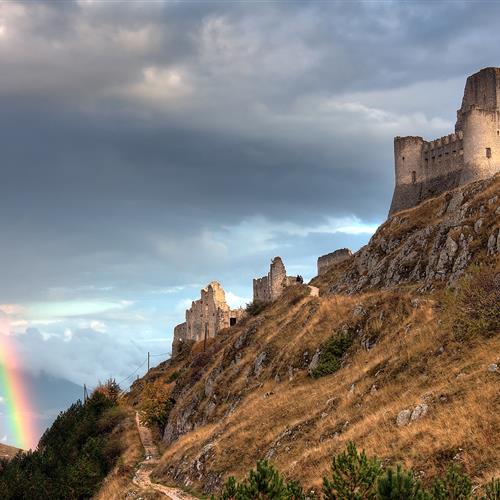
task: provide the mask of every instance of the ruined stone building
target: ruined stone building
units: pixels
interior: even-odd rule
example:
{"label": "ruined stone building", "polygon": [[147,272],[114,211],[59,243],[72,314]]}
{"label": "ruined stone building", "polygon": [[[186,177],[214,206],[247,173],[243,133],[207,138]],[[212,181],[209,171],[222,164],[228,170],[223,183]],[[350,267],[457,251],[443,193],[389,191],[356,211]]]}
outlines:
{"label": "ruined stone building", "polygon": [[286,275],[286,270],[282,260],[278,255],[272,260],[269,273],[265,276],[261,278],[257,278],[253,280],[253,298],[254,302],[270,302],[276,300],[283,292],[286,286],[294,285],[300,283],[301,283],[300,277],[291,277]]}
{"label": "ruined stone building", "polygon": [[318,275],[324,274],[335,265],[336,265],[348,259],[353,255],[350,249],[344,248],[342,249],[338,249],[333,252],[319,257],[317,261],[317,271]]}
{"label": "ruined stone building", "polygon": [[413,207],[425,200],[472,181],[490,177],[500,170],[500,68],[489,67],[467,78],[461,107],[457,112],[457,119],[454,133],[428,142],[421,137],[395,137],[394,142],[395,174],[396,181],[389,216],[401,210]]}
{"label": "ruined stone building", "polygon": [[179,344],[186,340],[198,341],[207,338],[215,337],[218,332],[235,324],[240,320],[244,313],[243,309],[232,310],[226,302],[224,288],[216,281],[212,281],[209,285],[201,290],[201,295],[200,299],[193,301],[190,308],[186,312],[186,321],[178,325],[174,328],[174,338],[172,348],[172,354],[173,356],[178,352]]}

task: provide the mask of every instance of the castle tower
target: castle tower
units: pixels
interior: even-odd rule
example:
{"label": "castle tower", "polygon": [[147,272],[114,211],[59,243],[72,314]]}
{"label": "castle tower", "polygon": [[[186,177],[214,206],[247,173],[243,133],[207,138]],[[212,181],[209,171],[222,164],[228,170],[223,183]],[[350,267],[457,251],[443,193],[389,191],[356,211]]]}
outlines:
{"label": "castle tower", "polygon": [[454,133],[431,141],[426,141],[420,137],[395,137],[394,142],[395,174],[395,188],[390,209],[389,216],[401,210],[414,207],[423,201],[470,182],[489,177],[500,171],[500,68],[489,67],[467,78],[461,107],[457,112],[457,119]]}
{"label": "castle tower", "polygon": [[394,142],[395,176],[395,189],[390,209],[390,214],[394,213],[405,208],[418,204],[420,197],[421,183],[424,179],[424,174],[422,158],[424,143],[423,137],[410,136],[408,137],[395,137]]}
{"label": "castle tower", "polygon": [[462,106],[457,112],[457,119],[456,128],[462,128],[464,137],[464,168],[462,173],[461,184],[489,177],[500,170],[500,68],[485,68],[467,79]]}

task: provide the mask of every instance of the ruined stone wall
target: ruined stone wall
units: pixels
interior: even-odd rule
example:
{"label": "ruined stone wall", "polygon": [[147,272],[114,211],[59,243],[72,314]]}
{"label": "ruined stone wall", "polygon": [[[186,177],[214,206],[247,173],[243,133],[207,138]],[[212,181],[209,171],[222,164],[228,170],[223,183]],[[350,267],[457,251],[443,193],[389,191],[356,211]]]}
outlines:
{"label": "ruined stone wall", "polygon": [[244,309],[231,310],[226,302],[224,289],[218,282],[214,281],[202,290],[200,299],[193,301],[191,306],[186,312],[186,321],[176,326],[174,330],[174,339],[172,347],[173,356],[178,350],[178,343],[186,340],[200,341],[204,339],[205,335],[209,338],[215,337],[217,333],[223,329],[235,324],[244,316]]}
{"label": "ruined stone wall", "polygon": [[298,283],[297,278],[287,276],[285,267],[281,258],[278,256],[271,261],[270,270],[267,276],[253,280],[253,300],[256,302],[270,302],[276,300],[284,291],[285,287],[296,284]]}
{"label": "ruined stone wall", "polygon": [[269,278],[269,286],[270,300],[273,301],[277,299],[283,292],[283,290],[286,285],[286,270],[282,260],[280,257],[275,257],[272,262],[270,267]]}
{"label": "ruined stone wall", "polygon": [[500,68],[486,68],[467,79],[462,105],[457,114],[456,132],[432,141],[426,141],[420,137],[396,137],[394,141],[395,175],[395,188],[389,214],[389,216],[401,210],[413,207],[425,200],[470,182],[491,176],[500,170]]}
{"label": "ruined stone wall", "polygon": [[319,257],[317,261],[317,269],[318,275],[325,274],[331,267],[340,263],[348,259],[352,256],[352,252],[346,248],[338,249],[333,252]]}
{"label": "ruined stone wall", "polygon": [[202,329],[204,329],[203,323],[202,319],[204,315],[203,312],[203,304],[201,299],[192,302],[190,309],[186,310],[187,339],[196,341],[201,339],[203,334]]}
{"label": "ruined stone wall", "polygon": [[270,299],[268,280],[267,276],[260,278],[253,278],[253,298],[254,302],[268,302]]}
{"label": "ruined stone wall", "polygon": [[172,357],[177,355],[179,351],[180,344],[187,339],[187,323],[183,322],[174,328],[174,336],[172,346]]}

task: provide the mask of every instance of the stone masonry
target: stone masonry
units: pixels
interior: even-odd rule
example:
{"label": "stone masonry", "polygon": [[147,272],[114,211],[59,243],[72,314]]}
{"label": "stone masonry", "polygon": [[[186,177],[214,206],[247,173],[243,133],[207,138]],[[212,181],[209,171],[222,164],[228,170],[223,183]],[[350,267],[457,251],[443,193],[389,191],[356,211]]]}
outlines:
{"label": "stone masonry", "polygon": [[346,248],[338,249],[333,252],[319,257],[317,261],[317,269],[318,275],[324,274],[333,266],[338,264],[348,259],[353,255],[351,251]]}
{"label": "stone masonry", "polygon": [[421,136],[395,137],[394,142],[395,172],[396,183],[389,214],[390,216],[399,211],[413,207],[425,200],[473,181],[490,177],[500,170],[500,68],[488,67],[467,78],[461,107],[457,112],[457,119],[454,133],[432,141],[425,141]]}
{"label": "stone masonry", "polygon": [[174,338],[172,348],[172,356],[176,355],[182,342],[188,340],[198,341],[208,338],[214,338],[218,332],[235,324],[240,320],[244,313],[243,309],[232,310],[226,302],[224,288],[216,281],[212,281],[209,285],[201,290],[201,295],[200,299],[193,301],[190,308],[186,312],[186,321],[178,325],[174,328]]}
{"label": "stone masonry", "polygon": [[276,300],[283,292],[286,286],[294,285],[301,282],[299,277],[291,277],[286,275],[286,270],[281,257],[277,256],[272,260],[268,275],[261,278],[257,278],[253,280],[253,298],[254,302],[270,302]]}

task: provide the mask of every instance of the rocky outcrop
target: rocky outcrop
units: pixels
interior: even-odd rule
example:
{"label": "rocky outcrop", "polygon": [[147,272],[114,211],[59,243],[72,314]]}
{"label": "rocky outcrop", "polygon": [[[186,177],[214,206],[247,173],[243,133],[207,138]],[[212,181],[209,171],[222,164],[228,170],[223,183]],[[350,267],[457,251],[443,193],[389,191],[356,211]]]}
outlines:
{"label": "rocky outcrop", "polygon": [[[413,209],[402,212],[391,218],[380,227],[367,245],[356,253],[346,267],[326,284],[327,292],[352,294],[370,289],[388,288],[405,283],[422,283],[422,289],[432,288],[436,282],[452,285],[461,275],[470,262],[480,255],[493,256],[500,252],[499,206],[500,174],[489,179],[473,183],[429,201]],[[313,284],[321,284],[320,279],[313,280]]]}

